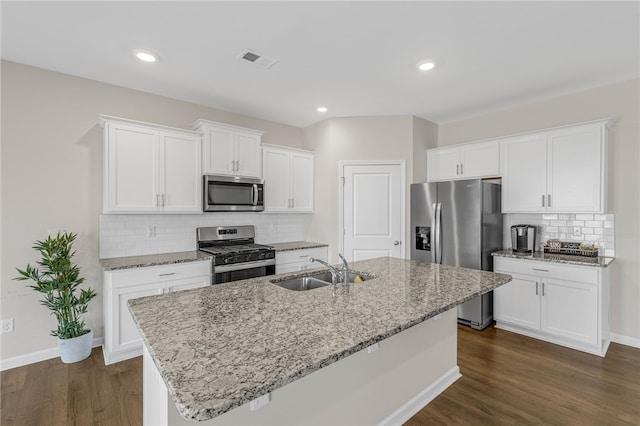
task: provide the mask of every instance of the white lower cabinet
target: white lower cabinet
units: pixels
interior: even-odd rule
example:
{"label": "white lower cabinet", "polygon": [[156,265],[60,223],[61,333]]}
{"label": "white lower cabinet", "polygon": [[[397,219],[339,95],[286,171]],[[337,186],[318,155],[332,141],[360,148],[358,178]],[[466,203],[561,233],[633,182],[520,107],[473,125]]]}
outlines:
{"label": "white lower cabinet", "polygon": [[324,267],[325,266],[317,262],[311,262],[310,259],[315,258],[320,259],[324,261],[328,261],[328,247],[317,247],[315,248],[311,248],[276,252],[276,274],[316,269]]}
{"label": "white lower cabinet", "polygon": [[103,352],[105,365],[121,361],[142,355],[143,342],[141,337],[128,309],[127,302],[131,299],[174,292],[208,286],[211,281],[211,262],[207,260],[187,263],[108,271],[104,271],[104,305],[103,309],[105,337]]}
{"label": "white lower cabinet", "polygon": [[609,269],[603,268],[497,257],[494,260],[494,271],[511,275],[514,280],[494,290],[494,317],[497,327],[602,356],[606,353],[610,341],[609,332]]}

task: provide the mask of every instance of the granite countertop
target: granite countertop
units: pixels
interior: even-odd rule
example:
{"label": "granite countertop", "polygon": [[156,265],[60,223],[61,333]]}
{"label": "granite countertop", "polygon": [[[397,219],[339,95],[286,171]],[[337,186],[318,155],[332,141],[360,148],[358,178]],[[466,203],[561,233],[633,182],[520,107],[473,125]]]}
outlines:
{"label": "granite countertop", "polygon": [[147,255],[102,259],[101,258],[100,262],[104,270],[114,270],[153,266],[190,262],[211,260],[211,255],[206,253],[194,250],[194,251],[181,252]]}
{"label": "granite countertop", "polygon": [[328,244],[324,243],[320,243],[301,241],[295,241],[297,242],[276,243],[268,244],[264,244],[270,246],[274,248],[276,252],[297,250],[313,248],[324,247],[328,247]]}
{"label": "granite countertop", "polygon": [[613,262],[615,258],[611,257],[597,256],[599,257],[589,257],[566,255],[543,253],[545,252],[522,253],[516,252],[511,249],[493,252],[492,256],[506,257],[511,258],[558,263],[570,264],[583,266],[608,267]]}
{"label": "granite countertop", "polygon": [[334,297],[330,286],[307,291],[291,291],[269,283],[271,279],[316,274],[319,270],[256,278],[191,290],[130,300],[129,308],[151,355],[181,416],[194,420],[208,420],[272,391],[454,307],[478,295],[486,293],[511,280],[510,275],[394,258],[380,258],[355,262],[351,266],[354,271],[373,273],[377,278],[348,286],[348,291],[339,286]]}

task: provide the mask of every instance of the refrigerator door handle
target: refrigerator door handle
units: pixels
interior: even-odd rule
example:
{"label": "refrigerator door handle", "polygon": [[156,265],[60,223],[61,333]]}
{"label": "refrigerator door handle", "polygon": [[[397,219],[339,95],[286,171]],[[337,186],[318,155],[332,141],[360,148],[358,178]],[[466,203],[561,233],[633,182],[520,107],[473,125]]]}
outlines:
{"label": "refrigerator door handle", "polygon": [[436,205],[435,234],[436,256],[435,263],[442,263],[442,244],[441,225],[442,227],[441,220],[441,203],[437,203]]}
{"label": "refrigerator door handle", "polygon": [[437,234],[438,236],[437,229],[437,204],[433,202],[432,207],[433,215],[431,223],[431,227],[432,231],[431,236],[432,240],[431,243],[431,247],[432,263],[437,263]]}

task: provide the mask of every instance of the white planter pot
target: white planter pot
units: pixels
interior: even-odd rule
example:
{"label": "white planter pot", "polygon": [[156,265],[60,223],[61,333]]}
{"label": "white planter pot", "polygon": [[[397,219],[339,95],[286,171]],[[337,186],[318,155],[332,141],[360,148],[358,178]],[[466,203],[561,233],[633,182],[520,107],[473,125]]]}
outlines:
{"label": "white planter pot", "polygon": [[81,361],[89,357],[91,353],[93,340],[93,331],[90,332],[78,337],[67,339],[62,339],[58,338],[59,351],[62,362],[67,364]]}

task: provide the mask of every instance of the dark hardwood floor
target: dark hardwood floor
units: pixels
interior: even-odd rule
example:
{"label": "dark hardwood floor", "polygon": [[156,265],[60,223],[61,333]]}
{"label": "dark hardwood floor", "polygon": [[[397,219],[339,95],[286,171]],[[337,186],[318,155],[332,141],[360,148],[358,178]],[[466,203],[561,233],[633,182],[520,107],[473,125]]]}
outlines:
{"label": "dark hardwood floor", "polygon": [[108,426],[131,425],[142,426],[142,356],[105,367],[101,348],[94,348],[90,357],[86,360],[72,364],[64,364],[57,358],[1,372],[0,426],[18,426],[75,425],[79,426],[100,425]]}
{"label": "dark hardwood floor", "polygon": [[[480,332],[459,326],[458,361],[463,377],[407,422],[407,426],[428,425],[640,425],[640,350],[612,343],[606,358],[602,358],[492,328]],[[5,371],[1,375],[0,425],[19,425],[142,425],[142,359],[138,358],[105,367],[100,348],[95,348],[90,358],[80,363],[66,365],[55,359]]]}
{"label": "dark hardwood floor", "polygon": [[566,348],[490,327],[480,332],[458,325],[458,361],[463,377],[408,421],[404,426],[460,424],[469,425],[640,425],[640,349],[612,343],[604,358]]}

